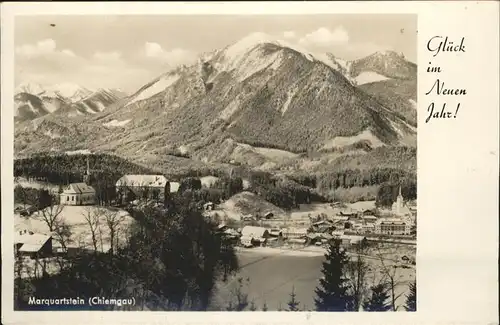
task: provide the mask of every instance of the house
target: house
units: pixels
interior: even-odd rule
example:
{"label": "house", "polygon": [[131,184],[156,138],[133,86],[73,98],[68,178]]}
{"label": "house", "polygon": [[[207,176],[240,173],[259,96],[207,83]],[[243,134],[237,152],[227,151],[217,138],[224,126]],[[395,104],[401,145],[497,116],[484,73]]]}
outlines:
{"label": "house", "polygon": [[217,226],[217,231],[222,232],[223,232],[229,228],[224,224],[220,224],[218,225]]}
{"label": "house", "polygon": [[374,233],[375,231],[375,225],[372,223],[367,223],[363,225],[362,229],[364,233]]}
{"label": "house", "polygon": [[308,229],[306,228],[287,228],[283,230],[283,235],[285,238],[292,239],[301,239],[306,238],[308,231]]}
{"label": "house", "polygon": [[307,238],[311,244],[324,243],[326,243],[335,237],[327,233],[308,233],[307,236]]}
{"label": "house", "polygon": [[376,222],[378,218],[372,215],[365,215],[364,217],[363,215],[363,220],[367,223],[372,223]]}
{"label": "house", "polygon": [[231,228],[226,228],[228,229],[224,230],[224,234],[231,238],[238,238],[240,235],[237,231]]}
{"label": "house", "polygon": [[203,209],[206,211],[210,211],[214,209],[214,203],[212,202],[208,202],[203,205]]}
{"label": "house", "polygon": [[281,229],[277,228],[273,228],[269,230],[269,232],[270,236],[275,237],[282,237],[283,233]]}
{"label": "house", "polygon": [[412,223],[408,220],[404,220],[400,218],[380,218],[375,224],[375,233],[382,235],[410,235],[412,230]]}
{"label": "house", "polygon": [[365,216],[372,216],[372,218],[375,213],[375,211],[370,209],[366,209],[368,210],[363,210],[361,213],[364,219]]}
{"label": "house", "polygon": [[14,251],[22,255],[26,255],[32,258],[42,257],[46,257],[52,255],[52,237],[48,235],[35,233],[31,232],[27,230],[21,230],[15,233],[14,244]]}
{"label": "house", "polygon": [[354,217],[358,215],[358,212],[355,210],[349,207],[348,208],[342,209],[339,213],[338,215],[342,217]]}
{"label": "house", "polygon": [[363,225],[362,223],[354,222],[353,221],[351,228],[352,229],[357,232],[359,232],[363,230]]}
{"label": "house", "polygon": [[334,223],[341,222],[346,222],[350,219],[349,218],[348,216],[336,216],[332,218],[332,220]]}
{"label": "house", "polygon": [[60,205],[94,205],[96,201],[96,193],[94,188],[82,182],[83,183],[72,183],[65,187],[60,195]]}
{"label": "house", "polygon": [[115,185],[118,193],[126,195],[127,191],[131,191],[135,196],[142,197],[146,194],[149,198],[161,198],[164,194],[165,188],[168,188],[170,193],[174,193],[178,191],[181,183],[175,182],[170,182],[164,175],[124,175],[117,181]]}
{"label": "house", "polygon": [[324,220],[313,223],[311,226],[311,230],[314,232],[323,233],[327,232],[331,232],[334,228],[334,226],[332,222],[330,221]]}
{"label": "house", "polygon": [[258,238],[266,238],[270,236],[269,232],[266,228],[262,227],[252,226],[246,226],[241,229],[241,234],[243,237]]}
{"label": "house", "polygon": [[344,232],[339,230],[334,230],[336,231],[332,231],[331,235],[335,238],[339,238],[344,235]]}
{"label": "house", "polygon": [[354,245],[359,245],[364,241],[362,240],[366,240],[366,237],[361,236],[349,235],[344,235],[340,236],[341,241],[341,245],[346,248],[351,246]]}
{"label": "house", "polygon": [[269,232],[266,228],[253,226],[245,226],[241,231],[241,241],[243,245],[248,244],[248,242],[251,242],[253,246],[265,244],[266,240],[266,239],[270,237],[270,233]]}
{"label": "house", "polygon": [[270,219],[274,217],[274,213],[270,212],[268,212],[264,214],[264,218],[266,219]]}

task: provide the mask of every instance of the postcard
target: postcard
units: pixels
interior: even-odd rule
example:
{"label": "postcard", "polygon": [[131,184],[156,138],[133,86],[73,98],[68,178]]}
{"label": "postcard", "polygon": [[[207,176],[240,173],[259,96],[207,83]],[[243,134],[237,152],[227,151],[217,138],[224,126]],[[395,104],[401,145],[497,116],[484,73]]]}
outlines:
{"label": "postcard", "polygon": [[102,323],[224,323],[457,324],[498,324],[498,274],[499,2],[362,2],[338,2],[74,3],[6,3],[2,9],[2,324]]}

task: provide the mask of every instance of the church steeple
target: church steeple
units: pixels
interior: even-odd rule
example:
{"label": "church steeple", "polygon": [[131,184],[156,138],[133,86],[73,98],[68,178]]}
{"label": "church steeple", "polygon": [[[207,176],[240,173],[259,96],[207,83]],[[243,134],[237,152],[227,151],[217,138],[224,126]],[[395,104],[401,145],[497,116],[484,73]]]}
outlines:
{"label": "church steeple", "polygon": [[86,171],[83,177],[83,182],[87,184],[89,184],[90,180],[90,172],[89,157],[87,156],[86,160],[86,164],[87,166]]}
{"label": "church steeple", "polygon": [[397,195],[396,201],[393,206],[393,211],[394,213],[399,215],[401,213],[403,205],[403,198],[402,193],[401,186],[399,186],[398,197]]}

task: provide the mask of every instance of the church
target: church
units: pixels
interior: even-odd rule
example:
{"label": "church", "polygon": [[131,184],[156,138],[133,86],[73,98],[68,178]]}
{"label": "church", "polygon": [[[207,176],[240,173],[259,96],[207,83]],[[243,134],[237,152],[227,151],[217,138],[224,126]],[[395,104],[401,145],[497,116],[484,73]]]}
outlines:
{"label": "church", "polygon": [[399,188],[399,192],[395,202],[393,203],[392,208],[392,214],[396,215],[397,216],[404,216],[411,215],[411,212],[407,205],[404,203],[404,199],[402,195],[401,189],[401,185]]}
{"label": "church", "polygon": [[72,183],[65,187],[60,194],[60,205],[94,205],[96,201],[96,193],[94,188],[89,185],[90,175],[89,162],[87,157],[87,169],[85,174],[83,178],[83,182],[77,183]]}

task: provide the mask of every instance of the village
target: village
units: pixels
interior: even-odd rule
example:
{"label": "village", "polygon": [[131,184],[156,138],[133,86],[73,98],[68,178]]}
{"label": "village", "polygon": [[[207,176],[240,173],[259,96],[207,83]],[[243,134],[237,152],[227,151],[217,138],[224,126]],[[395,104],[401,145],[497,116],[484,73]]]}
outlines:
{"label": "village", "polygon": [[[258,200],[256,195],[245,191],[236,195],[226,202],[205,202],[202,208],[204,217],[212,220],[219,233],[227,237],[241,251],[262,247],[299,251],[316,250],[325,251],[332,239],[340,239],[343,247],[350,251],[370,243],[382,243],[412,246],[416,245],[416,202],[405,202],[399,187],[399,194],[391,209],[380,209],[375,206],[375,201],[364,201],[348,204],[339,202],[302,205],[299,209],[283,212],[257,208],[243,209],[239,208],[247,199]],[[28,276],[57,269],[54,257],[86,251],[98,251],[104,253],[125,243],[130,226],[134,220],[126,210],[146,204],[159,204],[166,190],[173,194],[179,191],[180,182],[170,182],[164,175],[123,175],[116,183],[117,200],[114,206],[97,205],[96,190],[89,185],[90,173],[88,164],[82,182],[67,184],[56,196],[56,203],[38,211],[34,208],[18,205],[15,209],[15,234],[14,245],[16,254],[24,259],[25,267],[21,276]],[[415,264],[415,258],[404,254],[401,256],[403,264]],[[205,188],[213,185],[215,177],[208,177],[201,182]],[[234,201],[232,205],[227,202]]]}
{"label": "village", "polygon": [[219,229],[228,235],[238,239],[241,246],[248,248],[259,246],[286,246],[294,248],[298,248],[312,245],[317,246],[327,246],[331,239],[340,238],[344,246],[356,245],[363,241],[389,242],[394,241],[409,244],[415,244],[416,232],[416,210],[414,206],[409,207],[403,203],[403,197],[400,190],[398,197],[391,210],[376,210],[374,201],[360,202],[353,204],[334,203],[330,204],[310,204],[305,211],[296,211],[282,215],[275,215],[271,212],[242,215],[237,218],[227,216],[226,212],[211,202],[205,204],[205,215],[215,220],[220,220]]}

